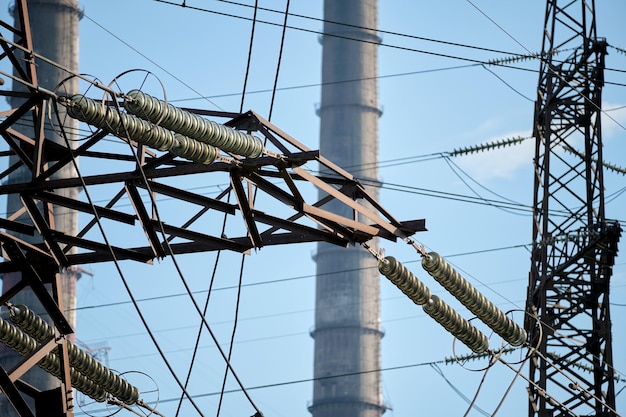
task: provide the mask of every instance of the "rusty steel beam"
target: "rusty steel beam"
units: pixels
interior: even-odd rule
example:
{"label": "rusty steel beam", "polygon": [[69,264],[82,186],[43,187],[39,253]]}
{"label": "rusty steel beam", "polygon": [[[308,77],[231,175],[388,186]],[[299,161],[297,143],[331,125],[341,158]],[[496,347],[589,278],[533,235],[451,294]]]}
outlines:
{"label": "rusty steel beam", "polygon": [[[0,36],[1,59],[15,68],[11,77],[24,91],[0,91],[1,96],[24,98],[16,108],[0,113],[0,141],[6,142],[0,157],[8,166],[0,174],[0,181],[17,172],[22,174],[0,184],[0,196],[20,195],[13,211],[0,216],[0,243],[5,261],[0,264],[0,273],[21,272],[22,279],[0,296],[1,305],[30,286],[51,318],[59,337],[41,345],[9,373],[0,366],[0,387],[21,416],[33,416],[22,395],[40,395],[19,378],[53,348],[57,348],[61,359],[62,413],[67,417],[74,414],[65,336],[74,332],[62,312],[58,268],[84,264],[125,260],[151,264],[156,257],[224,250],[245,253],[262,246],[285,245],[306,242],[326,242],[342,247],[363,243],[377,237],[394,241],[425,229],[423,220],[398,221],[372,197],[353,175],[302,143],[253,111],[240,114],[199,109],[184,109],[199,116],[219,120],[224,126],[260,136],[266,144],[262,154],[252,159],[223,151],[215,161],[207,165],[186,160],[166,151],[158,151],[127,139],[122,139],[128,146],[126,153],[112,153],[105,145],[110,136],[106,129],[98,129],[86,135],[74,150],[46,137],[44,106],[48,100],[52,105],[67,105],[67,100],[40,86],[37,77],[37,63],[50,61],[33,51],[26,0],[17,0],[15,9],[23,30],[5,22],[0,25],[17,34],[15,42]],[[106,237],[90,232],[104,219],[137,233],[132,244],[111,244]],[[56,227],[53,214],[57,208],[81,213],[86,225],[73,236]],[[237,236],[223,237],[219,231],[206,230],[217,222],[202,222],[210,216],[230,216],[245,227],[235,227]],[[214,196],[188,188],[186,178],[201,176],[205,184],[226,183],[226,187]],[[178,212],[170,216],[158,207],[164,199],[175,199]],[[110,94],[112,111],[124,111],[124,107],[106,87],[93,85]],[[338,203],[347,207],[351,214],[337,215],[324,206]],[[269,207],[280,207],[280,215],[260,209],[255,199],[258,194]],[[102,197],[107,203],[93,204],[91,197],[103,189],[112,194]],[[77,169],[77,176],[56,179],[57,174],[68,167]],[[32,136],[19,132],[17,125],[26,122],[33,126]],[[81,189],[75,197],[59,196],[56,192],[73,188]],[[59,121],[55,121],[62,138],[65,130]],[[325,170],[323,174],[314,174],[318,164]],[[305,164],[316,164],[315,169],[305,170]],[[147,192],[150,198],[148,204],[141,199]],[[81,158],[80,170],[75,158]],[[23,221],[28,216],[33,225]],[[43,395],[57,395],[47,390]],[[320,198],[319,190],[328,194]],[[45,287],[52,286],[52,295]]]}

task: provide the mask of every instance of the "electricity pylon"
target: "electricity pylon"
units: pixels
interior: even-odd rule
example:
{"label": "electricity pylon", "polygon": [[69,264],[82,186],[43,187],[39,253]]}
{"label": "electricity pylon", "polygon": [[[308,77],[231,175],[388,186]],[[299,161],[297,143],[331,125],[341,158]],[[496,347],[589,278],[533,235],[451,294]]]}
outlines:
{"label": "electricity pylon", "polygon": [[[528,287],[526,328],[529,334],[531,362],[529,372],[529,417],[581,416],[616,416],[609,302],[609,284],[621,230],[618,224],[609,222],[605,217],[601,123],[603,75],[607,41],[596,36],[595,1],[548,0],[547,4],[538,91],[534,120],[534,135],[536,139],[535,164],[532,262]],[[556,51],[569,56],[561,61],[556,58]]]}
{"label": "electricity pylon", "polygon": [[[14,68],[13,81],[23,87],[20,91],[0,89],[0,96],[23,98],[14,108],[0,112],[0,160],[7,167],[0,172],[0,197],[18,195],[16,207],[0,216],[0,243],[2,259],[0,273],[21,272],[20,279],[0,296],[0,306],[9,311],[10,320],[0,319],[0,346],[12,349],[23,357],[15,367],[0,366],[0,391],[20,417],[70,417],[74,415],[73,387],[97,401],[147,405],[141,401],[140,392],[86,357],[68,338],[74,331],[63,313],[61,272],[84,263],[130,261],[148,263],[167,256],[221,250],[244,253],[267,246],[320,241],[343,247],[364,244],[375,238],[396,241],[425,229],[423,220],[399,221],[383,208],[358,180],[315,150],[308,148],[252,111],[237,113],[184,110],[136,90],[121,92],[89,80],[56,63],[52,63],[66,73],[68,83],[79,78],[88,85],[95,99],[66,92],[62,85],[52,90],[38,83],[38,64],[51,61],[33,47],[27,1],[20,0],[14,5],[18,23],[0,22],[15,38],[15,42],[0,34],[1,61]],[[50,392],[25,382],[21,376],[37,366],[61,380],[61,387]],[[50,141],[48,126],[69,144],[72,132],[64,116],[79,120],[96,128],[77,140],[76,148]],[[13,302],[15,296],[30,287],[53,323],[49,326],[28,309]],[[59,228],[53,214],[60,208],[83,215],[87,223],[74,235]],[[229,184],[217,195],[206,196],[203,191],[191,189],[180,179],[209,174],[214,184]],[[104,138],[112,134],[128,145],[127,153],[111,152]],[[120,229],[113,237],[96,232],[103,222],[114,222]],[[164,198],[177,200],[177,209],[168,213],[156,209]],[[232,219],[224,230],[206,218],[218,215]],[[68,167],[76,169],[76,176],[58,179],[54,174]],[[308,162],[321,165],[324,176],[303,167]],[[16,169],[26,172],[19,181],[5,181]],[[33,135],[21,134],[18,127],[27,124],[34,126]],[[96,193],[108,202],[97,206],[90,197]],[[57,191],[76,187],[82,192],[65,195]],[[339,215],[327,207],[339,205],[343,209]],[[86,168],[78,171],[77,157]],[[310,195],[322,196],[311,201]]]}

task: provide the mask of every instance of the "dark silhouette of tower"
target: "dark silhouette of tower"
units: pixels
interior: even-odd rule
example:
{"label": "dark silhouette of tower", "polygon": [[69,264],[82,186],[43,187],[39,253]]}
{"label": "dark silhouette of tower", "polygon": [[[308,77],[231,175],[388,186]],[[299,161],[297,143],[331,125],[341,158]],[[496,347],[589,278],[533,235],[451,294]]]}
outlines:
{"label": "dark silhouette of tower", "polygon": [[[532,261],[528,291],[526,327],[531,347],[529,417],[582,416],[616,416],[609,302],[609,284],[621,230],[618,224],[609,222],[605,219],[601,121],[603,75],[607,41],[596,36],[595,1],[572,1],[548,0],[547,4],[538,93],[535,110],[534,135],[536,139]],[[557,50],[570,54],[567,58],[553,56]]]}
{"label": "dark silhouette of tower", "polygon": [[[360,247],[344,249],[319,242],[316,257],[317,267],[315,327],[312,335],[315,340],[314,375],[315,379],[312,405],[308,408],[314,417],[379,417],[385,409],[382,403],[380,372],[371,372],[380,368],[380,349],[382,334],[380,327],[380,299],[379,276],[374,258]],[[377,164],[378,156],[378,119],[381,113],[377,105],[377,49],[380,41],[377,35],[377,0],[347,0],[343,1],[325,1],[324,6],[324,34],[321,39],[323,47],[322,70],[322,96],[319,110],[320,122],[320,152],[341,166],[353,171],[357,177],[376,182],[378,178]],[[378,191],[370,187],[369,192],[377,199]],[[345,210],[339,214],[349,217],[353,215]],[[368,170],[358,171],[364,164]]]}
{"label": "dark silhouette of tower", "polygon": [[[27,0],[27,8],[34,51],[76,73],[78,69],[78,24],[81,13],[78,8],[78,0]],[[76,269],[71,268],[61,272],[62,294],[65,315],[73,328],[75,323],[74,313],[76,281],[79,275]],[[37,81],[42,88],[51,90],[69,76],[68,72],[55,66],[40,61],[36,69]],[[34,366],[22,379],[42,391],[50,390],[59,386],[59,379]],[[53,211],[55,223],[59,229],[72,236],[77,234],[77,213],[61,206],[54,206]],[[21,291],[10,300],[14,304],[23,304],[41,314],[43,310],[39,301],[32,291]],[[5,369],[9,369],[22,358],[4,345],[0,345],[0,362]],[[16,123],[15,129],[28,137],[35,137],[33,118],[25,117],[20,123]],[[29,183],[32,173],[22,167],[10,174],[8,183]],[[20,280],[20,271],[3,274],[3,293]],[[23,205],[18,194],[10,194],[7,200],[7,212],[14,213]],[[65,146],[64,142],[47,121],[44,125],[44,134],[46,138]],[[5,398],[0,398],[0,416],[7,417],[17,415],[12,407]],[[69,139],[73,139],[77,133],[78,123],[74,120],[69,120],[64,124]],[[68,178],[76,176],[73,168],[69,165],[54,174],[54,178]],[[78,89],[77,78],[66,83],[64,93],[76,93]],[[75,199],[78,192],[76,188],[65,188],[56,194]],[[19,5],[11,6],[16,27],[20,27]],[[11,90],[24,93],[28,91],[27,87],[18,82],[14,82]],[[26,99],[12,96],[10,103],[13,108],[19,107]],[[31,243],[39,243],[31,236],[21,234],[20,238]],[[27,216],[23,215],[17,220],[32,223]],[[18,158],[12,157],[10,164],[16,162]],[[24,56],[24,67],[29,60]]]}

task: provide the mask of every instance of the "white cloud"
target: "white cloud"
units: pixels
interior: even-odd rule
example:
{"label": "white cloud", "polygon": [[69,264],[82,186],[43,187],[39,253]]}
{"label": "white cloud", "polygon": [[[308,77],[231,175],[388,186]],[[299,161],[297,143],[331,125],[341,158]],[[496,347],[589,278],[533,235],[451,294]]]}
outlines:
{"label": "white cloud", "polygon": [[603,103],[602,125],[602,130],[603,140],[609,140],[616,137],[622,136],[626,133],[624,129],[626,126],[626,105],[622,104],[608,103]]}

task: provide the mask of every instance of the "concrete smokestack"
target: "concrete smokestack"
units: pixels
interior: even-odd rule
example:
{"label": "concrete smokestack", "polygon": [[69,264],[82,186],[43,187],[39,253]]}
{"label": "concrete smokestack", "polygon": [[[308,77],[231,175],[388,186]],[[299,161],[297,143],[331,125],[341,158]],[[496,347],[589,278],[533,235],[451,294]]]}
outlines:
{"label": "concrete smokestack", "polygon": [[[379,417],[386,411],[382,401],[380,372],[370,372],[381,368],[380,350],[382,334],[380,327],[380,280],[375,259],[360,247],[346,249],[319,242],[316,257],[317,267],[315,327],[312,335],[315,341],[314,358],[314,389],[312,405],[308,408],[314,417]],[[320,108],[320,153],[358,177],[376,182],[378,178],[378,119],[381,113],[378,107],[377,84],[377,50],[380,40],[377,34],[377,0],[324,1],[324,34],[321,40],[323,46],[322,69],[322,96]],[[332,210],[351,218],[351,213],[334,206]],[[378,190],[370,187],[369,192],[377,199]]]}
{"label": "concrete smokestack", "polygon": [[[27,0],[33,44],[35,51],[75,73],[78,73],[78,23],[81,16],[77,0]],[[75,327],[74,309],[76,304],[75,287],[79,275],[74,269],[61,274],[65,314],[71,326]],[[37,60],[37,73],[39,85],[47,89],[51,90],[70,75],[66,71]],[[55,205],[54,214],[56,229],[73,236],[77,235],[77,215],[69,210]],[[40,390],[45,391],[60,386],[58,379],[35,367],[28,372],[22,379]],[[23,304],[40,314],[43,309],[32,291],[24,290],[11,299],[13,304]],[[21,357],[0,345],[0,362],[5,369],[10,369]],[[9,176],[9,183],[22,183],[31,181],[31,172],[20,168]],[[34,137],[32,120],[25,118],[15,125],[15,129],[30,137]],[[4,396],[0,396],[0,416],[11,417],[18,416]],[[3,292],[12,287],[14,283],[20,280],[20,273],[13,273],[2,276]],[[77,139],[78,123],[72,119],[63,125],[70,140]],[[8,195],[7,212],[12,213],[22,206],[18,195]],[[45,133],[46,138],[65,145],[65,141],[47,123]],[[71,166],[56,173],[54,178],[67,178],[76,176],[75,170]],[[72,83],[67,83],[64,92],[77,94],[78,88],[77,78]],[[78,189],[65,189],[58,193],[67,197],[76,198]],[[14,14],[16,26],[19,26],[18,6],[14,5],[10,7]],[[16,91],[27,91],[21,84],[14,82],[12,89]],[[10,102],[12,107],[18,107],[21,103],[20,99],[13,98]],[[19,236],[25,240],[36,243],[32,236]],[[21,218],[18,220],[30,222],[29,218]],[[3,318],[8,314],[4,311]]]}

